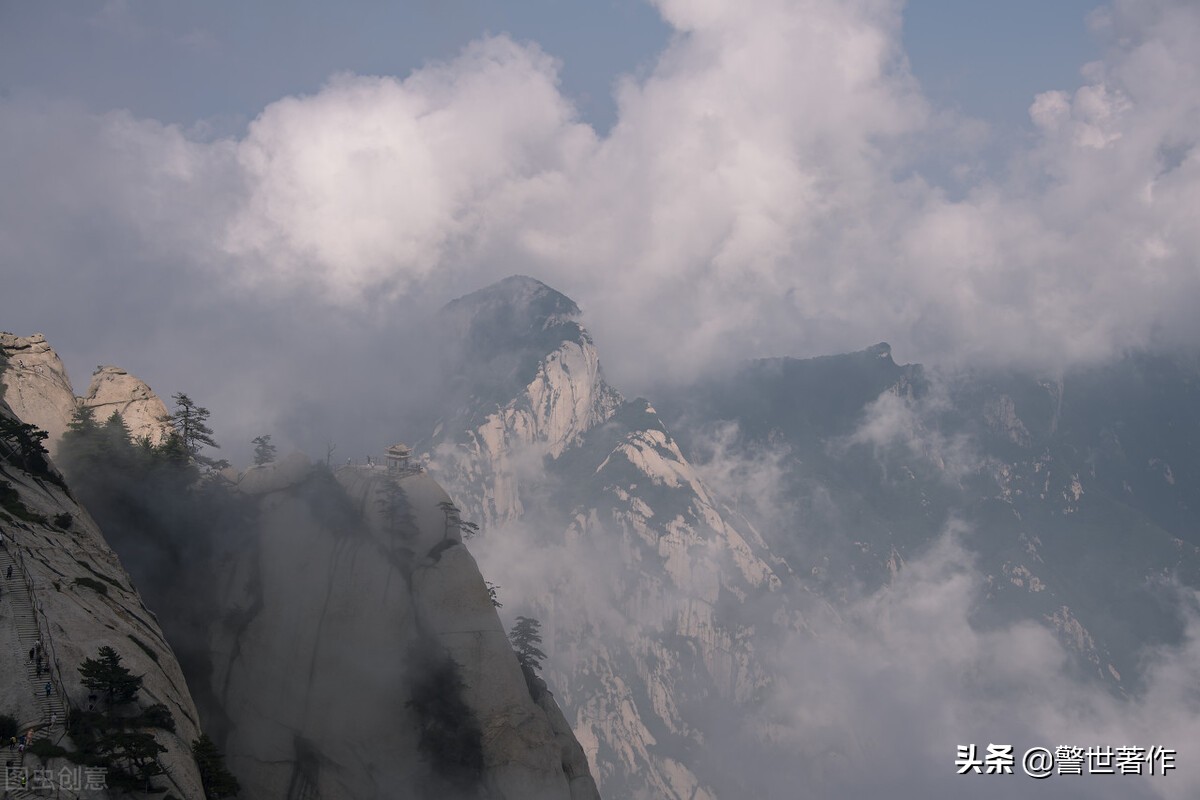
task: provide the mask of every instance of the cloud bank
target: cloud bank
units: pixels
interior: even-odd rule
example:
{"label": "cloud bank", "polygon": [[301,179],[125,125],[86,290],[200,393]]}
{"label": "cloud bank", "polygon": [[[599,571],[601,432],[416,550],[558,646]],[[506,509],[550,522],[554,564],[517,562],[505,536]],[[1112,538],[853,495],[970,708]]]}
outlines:
{"label": "cloud bank", "polygon": [[581,121],[557,84],[559,65],[534,44],[494,35],[405,77],[337,75],[316,93],[272,102],[238,137],[223,139],[115,111],[103,115],[19,94],[1,99],[0,259],[6,275],[5,326],[74,333],[83,360],[104,347],[148,361],[202,338],[221,349],[250,333],[294,324],[297,335],[338,336],[352,318],[398,318],[513,272],[535,274],[580,301],[618,385],[635,390],[661,377],[686,377],[722,359],[842,351],[887,338],[904,360],[996,362],[1054,368],[1135,347],[1195,342],[1198,327],[1200,166],[1195,147],[1200,121],[1200,9],[1184,2],[1116,2],[1090,21],[1107,47],[1104,60],[1084,67],[1079,87],[1051,88],[1030,100],[1031,131],[1006,164],[979,169],[979,124],[931,107],[910,74],[901,45],[902,4],[887,1],[763,0],[749,14],[742,3],[658,1],[657,6],[676,34],[647,75],[618,85],[618,122],[603,138]]}
{"label": "cloud bank", "polygon": [[[1196,594],[1181,590],[1180,601],[1188,616],[1188,635],[1179,647],[1146,654],[1146,688],[1135,696],[1117,699],[1101,687],[1077,680],[1069,670],[1067,654],[1048,629],[1031,621],[982,632],[971,625],[969,615],[985,592],[986,583],[957,537],[963,532],[952,525],[927,553],[905,565],[892,585],[851,605],[844,613],[845,625],[819,627],[812,637],[798,637],[784,646],[776,692],[771,701],[773,730],[763,747],[787,763],[786,753],[802,753],[828,792],[816,789],[811,796],[919,798],[932,796],[1013,797],[1183,798],[1193,796],[1200,784],[1184,753],[1200,733],[1194,690],[1200,628]],[[1162,775],[1084,775],[1055,774],[1039,781],[1022,773],[1021,755],[1032,747],[1168,747],[1178,751],[1175,770]],[[1017,758],[1012,775],[957,775],[957,746],[972,743],[984,754],[991,743],[1012,745]],[[761,764],[765,796],[784,798],[805,776],[801,773]]]}

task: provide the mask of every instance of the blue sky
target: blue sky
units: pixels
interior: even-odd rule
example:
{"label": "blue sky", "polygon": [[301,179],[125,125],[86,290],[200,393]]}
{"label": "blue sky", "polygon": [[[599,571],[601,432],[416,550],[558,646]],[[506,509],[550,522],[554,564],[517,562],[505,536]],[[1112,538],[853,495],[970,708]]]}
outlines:
{"label": "blue sky", "polygon": [[[468,41],[487,33],[509,33],[516,39],[533,41],[562,62],[562,85],[585,119],[604,131],[615,120],[612,85],[621,74],[644,74],[673,33],[650,4],[641,0],[525,0],[505,3],[470,0],[405,2],[168,3],[110,3],[106,13],[95,3],[2,3],[0,11],[0,91],[31,92],[80,101],[96,112],[125,107],[138,115],[188,125],[199,119],[223,119],[223,131],[254,117],[266,105],[282,96],[316,91],[330,75],[342,71],[403,76],[429,60],[453,57]],[[914,0],[905,6],[903,39],[914,73],[932,100],[1010,130],[1028,125],[1027,107],[1038,92],[1077,86],[1080,66],[1098,56],[1099,50],[1085,23],[1086,14],[1100,4],[1092,0],[984,2],[977,0]]]}
{"label": "blue sky", "polygon": [[1049,89],[1072,89],[1080,83],[1079,67],[1098,58],[1101,50],[1086,26],[1086,16],[1101,4],[1091,0],[1013,0],[1001,3],[982,0],[914,0],[905,6],[904,43],[914,72],[929,96],[940,104],[957,107],[966,113],[1006,127],[1028,126],[1027,111],[1034,95]]}

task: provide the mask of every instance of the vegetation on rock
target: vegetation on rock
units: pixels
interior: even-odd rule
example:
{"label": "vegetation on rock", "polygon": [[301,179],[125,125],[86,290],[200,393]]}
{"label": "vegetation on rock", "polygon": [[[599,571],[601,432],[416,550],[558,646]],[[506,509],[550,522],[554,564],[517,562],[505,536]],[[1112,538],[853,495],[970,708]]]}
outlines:
{"label": "vegetation on rock", "polygon": [[482,731],[478,721],[464,697],[464,686],[458,666],[435,640],[425,639],[418,643],[411,665],[414,677],[411,683],[411,698],[407,704],[417,718],[419,751],[428,759],[434,776],[459,789],[469,789],[480,781],[483,769]]}
{"label": "vegetation on rock", "polygon": [[254,465],[261,466],[275,461],[277,450],[273,444],[271,444],[271,435],[262,435],[253,439],[252,442],[255,446],[254,457]]}
{"label": "vegetation on rock", "polygon": [[223,755],[206,733],[202,735],[191,744],[192,754],[200,773],[206,800],[217,800],[223,798],[236,796],[240,790],[240,785],[236,777],[226,768]]}

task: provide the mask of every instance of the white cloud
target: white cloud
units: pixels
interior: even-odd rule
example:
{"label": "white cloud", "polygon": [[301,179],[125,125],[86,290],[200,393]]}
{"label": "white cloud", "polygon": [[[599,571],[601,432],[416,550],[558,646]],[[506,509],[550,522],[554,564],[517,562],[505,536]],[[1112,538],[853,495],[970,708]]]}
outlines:
{"label": "white cloud", "polygon": [[[882,790],[891,797],[942,797],[967,793],[974,797],[1076,797],[1142,797],[1183,798],[1196,796],[1200,781],[1184,753],[1200,733],[1200,712],[1194,692],[1200,648],[1197,596],[1190,592],[1180,597],[1189,617],[1188,633],[1181,645],[1147,654],[1146,688],[1125,699],[1073,677],[1065,650],[1045,627],[1030,622],[982,631],[968,621],[986,586],[952,525],[933,548],[901,569],[892,585],[851,605],[842,624],[818,626],[812,635],[798,636],[782,650],[779,687],[768,706],[775,711],[768,747],[812,759],[823,767],[813,796],[872,797]],[[955,775],[955,745],[973,742],[984,751],[989,743],[1012,744],[1019,755],[1033,746],[1163,746],[1178,750],[1177,769],[1163,777],[1082,776],[1072,785],[1067,775],[1039,782],[1023,775],[1018,761],[1015,776]],[[795,772],[778,769],[780,797]]]}
{"label": "white cloud", "polygon": [[[254,291],[262,302],[299,297],[351,310],[421,291],[450,297],[512,272],[536,274],[575,297],[586,310],[616,383],[635,388],[662,374],[685,376],[724,358],[846,350],[887,338],[903,360],[987,360],[1053,367],[1148,343],[1190,342],[1197,337],[1200,169],[1194,147],[1200,125],[1200,9],[1184,2],[1117,3],[1092,22],[1109,46],[1102,61],[1086,67],[1081,87],[1053,87],[1030,101],[1035,134],[1004,170],[981,176],[969,153],[978,128],[931,109],[910,75],[901,46],[900,3],[767,0],[752,7],[724,0],[690,3],[662,0],[658,7],[677,33],[645,78],[620,83],[617,124],[603,139],[581,122],[557,86],[557,64],[534,46],[501,37],[480,39],[451,60],[426,66],[405,78],[339,75],[313,95],[284,98],[268,106],[240,138],[203,142],[178,129],[118,112],[99,116],[11,100],[0,109],[15,146],[8,151],[0,256],[15,264],[32,251],[51,273],[82,261],[150,283],[162,266],[129,266],[138,260],[170,262],[174,272]],[[913,173],[913,159],[941,149],[952,172],[975,182],[956,200]],[[82,302],[61,312],[75,320],[95,313]]]}
{"label": "white cloud", "polygon": [[591,142],[591,130],[572,121],[573,109],[558,92],[554,62],[532,46],[522,46],[502,37],[476,41],[451,63],[430,65],[407,78],[338,76],[314,96],[284,99],[269,106],[251,125],[236,154],[248,187],[246,202],[234,213],[226,242],[231,254],[259,263],[272,280],[314,279],[320,288],[351,304],[383,284],[401,289],[447,265],[460,265],[462,256],[486,246],[497,228],[502,236],[521,219],[527,205],[578,150]]}

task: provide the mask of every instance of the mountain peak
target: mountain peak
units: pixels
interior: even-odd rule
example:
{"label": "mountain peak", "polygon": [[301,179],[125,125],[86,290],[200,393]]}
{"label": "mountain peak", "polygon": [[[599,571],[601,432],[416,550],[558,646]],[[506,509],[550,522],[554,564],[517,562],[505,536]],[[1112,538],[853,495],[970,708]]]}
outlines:
{"label": "mountain peak", "polygon": [[555,322],[576,318],[580,313],[580,309],[573,300],[537,279],[522,275],[513,275],[448,303],[444,309],[445,313],[454,316],[506,318],[524,323],[540,323],[543,328]]}
{"label": "mountain peak", "polygon": [[880,359],[886,359],[890,360],[892,357],[892,349],[889,343],[885,342],[880,342],[866,349],[866,352],[871,354]]}
{"label": "mountain peak", "polygon": [[459,375],[472,374],[475,391],[503,403],[532,380],[541,361],[566,343],[591,347],[591,337],[578,322],[580,309],[571,299],[534,278],[519,275],[510,277],[448,303],[442,310],[442,321],[457,352],[449,357]]}

